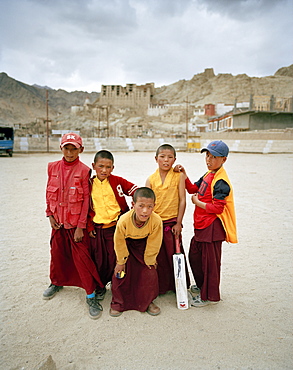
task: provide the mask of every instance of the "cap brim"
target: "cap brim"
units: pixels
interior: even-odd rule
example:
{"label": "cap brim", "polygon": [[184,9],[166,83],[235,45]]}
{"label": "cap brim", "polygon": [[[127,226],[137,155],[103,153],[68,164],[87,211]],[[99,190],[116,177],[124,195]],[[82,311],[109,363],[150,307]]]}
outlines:
{"label": "cap brim", "polygon": [[61,144],[60,147],[62,148],[66,145],[71,144],[75,146],[76,148],[80,148],[81,147],[80,144],[79,144],[75,142],[65,142]]}
{"label": "cap brim", "polygon": [[217,157],[221,157],[224,155],[220,155],[218,152],[211,150],[213,149],[202,148],[204,149],[201,149],[200,153],[202,153],[206,151],[210,152],[213,156]]}

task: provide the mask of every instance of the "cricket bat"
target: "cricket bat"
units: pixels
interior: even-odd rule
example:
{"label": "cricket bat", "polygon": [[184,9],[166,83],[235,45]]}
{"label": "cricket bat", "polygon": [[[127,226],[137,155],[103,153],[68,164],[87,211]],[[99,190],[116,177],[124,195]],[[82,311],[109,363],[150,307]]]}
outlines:
{"label": "cricket bat", "polygon": [[174,255],[173,256],[173,262],[175,282],[177,305],[178,310],[179,309],[188,309],[188,295],[187,291],[186,278],[185,259],[184,255],[180,250],[180,242],[178,237],[176,240],[175,238],[176,244],[176,250]]}

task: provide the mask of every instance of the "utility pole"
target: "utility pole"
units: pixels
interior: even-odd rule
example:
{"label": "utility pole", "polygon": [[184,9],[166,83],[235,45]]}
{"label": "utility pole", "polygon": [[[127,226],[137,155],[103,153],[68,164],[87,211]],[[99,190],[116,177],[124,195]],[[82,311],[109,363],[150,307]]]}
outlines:
{"label": "utility pole", "polygon": [[189,137],[188,133],[189,129],[188,131],[188,120],[189,106],[188,95],[186,101],[184,101],[186,104],[186,141],[188,141],[188,135]]}
{"label": "utility pole", "polygon": [[49,120],[48,103],[49,99],[48,98],[48,90],[46,90],[46,127],[47,143],[47,152],[49,152]]}

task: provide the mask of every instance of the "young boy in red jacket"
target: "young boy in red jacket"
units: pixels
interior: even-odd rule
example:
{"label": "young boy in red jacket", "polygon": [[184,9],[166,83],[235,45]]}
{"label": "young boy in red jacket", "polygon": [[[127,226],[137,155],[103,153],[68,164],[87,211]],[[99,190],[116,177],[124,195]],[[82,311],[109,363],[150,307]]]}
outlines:
{"label": "young boy in red jacket", "polygon": [[86,301],[89,306],[89,314],[91,318],[96,319],[101,315],[102,307],[95,297],[95,290],[98,285],[103,286],[94,263],[90,257],[89,248],[89,240],[88,233],[83,231],[86,229],[87,216],[89,204],[89,186],[90,168],[88,167],[79,160],[79,156],[83,151],[82,138],[74,132],[63,135],[60,147],[63,154],[62,160],[52,162],[48,164],[48,181],[46,191],[46,201],[47,205],[46,214],[49,219],[52,228],[51,241],[51,256],[50,273],[51,285],[43,292],[43,299],[47,300],[53,298],[57,292],[65,286],[77,286],[85,289],[87,294]]}
{"label": "young boy in red jacket", "polygon": [[178,164],[177,168],[184,173],[186,178],[185,183],[186,189],[192,196],[192,201],[195,205],[194,218],[194,235],[190,243],[189,258],[190,264],[196,284],[190,288],[191,292],[196,296],[192,298],[191,305],[195,307],[202,307],[211,304],[220,302],[220,279],[221,257],[222,242],[225,241],[232,243],[237,243],[236,219],[234,206],[233,189],[227,174],[223,166],[227,159],[229,148],[223,141],[212,141],[207,147],[202,149],[201,153],[206,152],[206,163],[208,170],[196,183],[192,184],[187,176],[183,167]]}
{"label": "young boy in red jacket", "polygon": [[111,281],[116,261],[114,246],[114,234],[117,222],[120,216],[130,210],[124,196],[133,196],[137,186],[123,178],[112,174],[114,167],[114,158],[111,152],[104,150],[100,150],[95,156],[92,166],[96,173],[96,175],[90,179],[90,208],[87,227],[91,240],[91,256],[95,263],[103,285],[97,288],[96,293],[97,299],[102,300],[106,292],[106,284]]}

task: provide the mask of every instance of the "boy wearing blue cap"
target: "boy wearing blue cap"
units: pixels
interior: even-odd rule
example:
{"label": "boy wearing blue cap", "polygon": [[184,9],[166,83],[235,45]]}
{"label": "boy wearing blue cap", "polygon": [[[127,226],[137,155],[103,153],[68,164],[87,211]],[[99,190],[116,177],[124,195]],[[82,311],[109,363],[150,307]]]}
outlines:
{"label": "boy wearing blue cap", "polygon": [[237,243],[236,219],[234,206],[233,191],[232,186],[223,165],[226,162],[229,151],[228,146],[222,141],[212,141],[207,147],[202,149],[201,153],[206,152],[206,163],[208,170],[198,181],[192,184],[187,176],[184,167],[177,165],[179,171],[185,173],[185,186],[189,194],[193,194],[191,200],[195,204],[194,217],[194,235],[191,240],[189,254],[189,261],[196,285],[191,286],[190,290],[193,295],[191,305],[195,307],[202,307],[211,304],[220,302],[220,278],[221,256],[222,242],[225,241],[232,243]]}

